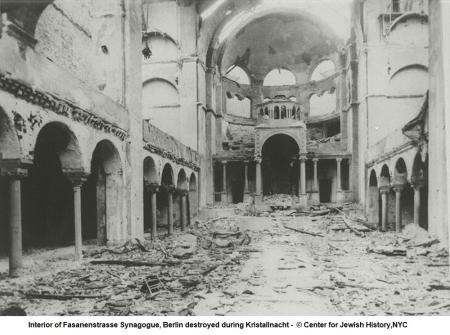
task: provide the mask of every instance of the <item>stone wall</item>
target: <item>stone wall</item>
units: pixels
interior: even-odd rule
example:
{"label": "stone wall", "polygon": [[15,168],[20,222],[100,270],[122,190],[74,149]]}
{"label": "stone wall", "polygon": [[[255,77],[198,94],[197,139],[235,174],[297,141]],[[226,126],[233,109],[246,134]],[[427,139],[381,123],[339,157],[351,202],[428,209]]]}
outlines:
{"label": "stone wall", "polygon": [[164,157],[170,158],[170,159],[179,164],[187,166],[195,170],[198,170],[200,165],[200,156],[198,152],[183,144],[170,135],[162,131],[150,123],[148,122],[144,122],[144,132],[143,130],[144,146],[149,150],[157,153]]}

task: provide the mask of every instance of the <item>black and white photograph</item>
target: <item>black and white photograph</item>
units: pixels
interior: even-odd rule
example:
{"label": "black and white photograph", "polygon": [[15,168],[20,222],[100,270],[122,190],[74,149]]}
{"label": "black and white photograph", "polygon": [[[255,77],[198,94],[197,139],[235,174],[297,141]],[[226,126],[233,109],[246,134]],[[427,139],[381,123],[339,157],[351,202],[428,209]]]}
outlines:
{"label": "black and white photograph", "polygon": [[[132,315],[145,322],[158,322],[159,331],[209,319],[208,334],[216,321],[223,333],[241,329],[242,317],[261,317],[243,328],[258,328],[267,333],[288,328],[297,333],[322,326],[311,317],[320,317],[326,328],[377,328],[383,332],[424,317],[450,322],[450,309],[450,0],[0,0],[0,324],[10,322],[32,333],[34,328],[77,328],[74,319],[118,323],[118,328],[138,327],[118,322]],[[373,317],[396,317],[393,324],[374,321]],[[181,322],[162,326],[163,316]],[[42,317],[49,325],[26,321]],[[340,326],[345,317],[351,326]]]}

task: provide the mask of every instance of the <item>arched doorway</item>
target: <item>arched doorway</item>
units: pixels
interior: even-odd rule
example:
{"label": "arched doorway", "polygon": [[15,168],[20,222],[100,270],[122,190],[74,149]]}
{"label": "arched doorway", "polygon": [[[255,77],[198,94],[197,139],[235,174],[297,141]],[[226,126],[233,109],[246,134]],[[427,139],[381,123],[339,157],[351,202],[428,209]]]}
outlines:
{"label": "arched doorway", "polygon": [[401,207],[401,221],[403,226],[408,224],[413,223],[414,217],[414,190],[408,182],[408,173],[406,164],[403,158],[399,158],[396,162],[394,173],[394,185],[402,185],[400,201]]}
{"label": "arched doorway", "polygon": [[144,168],[143,166],[144,176],[143,180],[144,184],[144,193],[143,197],[144,205],[143,203],[144,211],[144,232],[148,232],[151,228],[151,220],[153,213],[152,214],[151,197],[151,192],[150,185],[159,185],[157,172],[155,163],[152,157],[147,157],[144,161]]}
{"label": "arched doorway", "polygon": [[158,214],[157,218],[158,226],[163,227],[168,227],[168,215],[169,209],[168,196],[167,192],[168,188],[174,187],[174,173],[172,168],[170,164],[166,163],[164,166],[161,177],[161,189],[157,197],[157,208]]}
{"label": "arched doorway", "polygon": [[122,200],[123,185],[122,166],[119,152],[111,142],[106,139],[98,143],[92,155],[91,164],[91,174],[87,181],[83,186],[82,192],[83,222],[83,236],[87,239],[95,239],[99,245],[120,240],[125,235],[125,228],[122,221]]}
{"label": "arched doorway", "polygon": [[299,148],[297,143],[291,136],[283,134],[276,134],[267,139],[262,148],[262,155],[263,163],[262,167],[263,181],[263,195],[276,194],[293,194],[293,188],[297,183],[299,172],[295,167],[295,163],[299,152]]}
{"label": "arched doorway", "polygon": [[76,137],[66,124],[53,122],[44,126],[39,132],[35,146],[33,166],[29,169],[29,177],[24,183],[23,238],[25,246],[61,246],[73,244],[74,234],[73,185],[66,175],[76,172],[82,172],[83,170],[80,148]]}

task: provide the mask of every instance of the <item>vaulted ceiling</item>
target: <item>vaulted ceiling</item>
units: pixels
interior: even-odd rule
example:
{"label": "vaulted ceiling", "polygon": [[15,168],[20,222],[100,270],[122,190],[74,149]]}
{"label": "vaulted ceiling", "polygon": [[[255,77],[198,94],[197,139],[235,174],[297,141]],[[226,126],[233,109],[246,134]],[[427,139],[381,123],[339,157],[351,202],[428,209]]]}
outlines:
{"label": "vaulted ceiling", "polygon": [[312,64],[336,51],[336,39],[329,35],[317,24],[307,17],[296,14],[274,13],[254,20],[240,30],[226,42],[221,56],[218,60],[223,74],[231,65],[241,62],[241,66],[246,68],[255,78],[262,80],[268,72],[275,68],[286,68],[297,73],[306,71]]}

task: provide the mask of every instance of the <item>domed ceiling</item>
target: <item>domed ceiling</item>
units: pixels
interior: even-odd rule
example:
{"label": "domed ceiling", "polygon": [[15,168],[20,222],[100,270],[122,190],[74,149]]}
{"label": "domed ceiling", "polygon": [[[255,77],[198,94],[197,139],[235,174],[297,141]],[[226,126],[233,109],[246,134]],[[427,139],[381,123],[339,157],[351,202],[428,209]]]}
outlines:
{"label": "domed ceiling", "polygon": [[221,72],[225,74],[229,67],[237,63],[242,67],[247,69],[255,79],[263,80],[266,74],[275,68],[285,68],[298,73],[303,72],[316,61],[335,52],[337,48],[337,38],[328,32],[319,25],[308,18],[295,14],[271,14],[252,21],[227,41],[222,50],[221,65]]}

